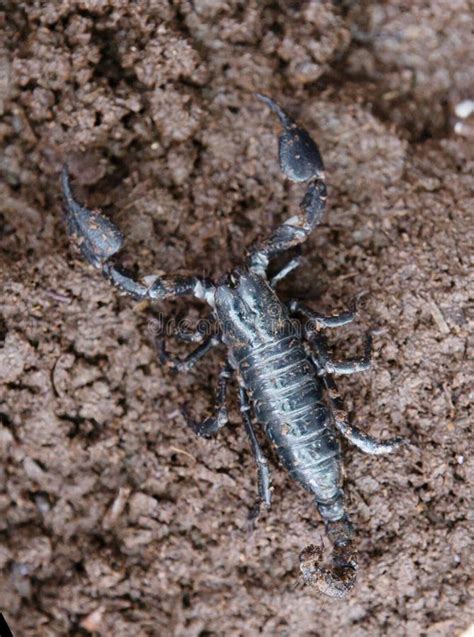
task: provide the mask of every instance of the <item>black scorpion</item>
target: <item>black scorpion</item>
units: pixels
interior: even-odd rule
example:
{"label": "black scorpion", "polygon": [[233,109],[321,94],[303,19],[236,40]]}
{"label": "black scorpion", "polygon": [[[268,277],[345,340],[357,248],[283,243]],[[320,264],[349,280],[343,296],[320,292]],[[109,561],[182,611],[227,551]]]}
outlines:
{"label": "black scorpion", "polygon": [[261,503],[270,506],[271,492],[269,465],[258,442],[251,416],[252,410],[283,464],[293,478],[313,495],[333,548],[332,569],[321,567],[322,549],[311,544],[299,555],[303,582],[314,585],[323,593],[332,597],[343,597],[354,587],[358,562],[352,540],[353,532],[343,501],[341,452],[337,432],[368,454],[385,454],[393,451],[404,441],[399,437],[380,442],[350,424],[332,375],[356,373],[370,369],[371,337],[367,337],[365,356],[360,360],[333,362],[328,355],[321,329],[338,327],[349,323],[356,317],[353,310],[330,318],[313,311],[297,300],[282,303],[275,292],[275,284],[298,265],[299,259],[292,259],[269,281],[267,270],[271,259],[304,241],[321,221],[327,196],[323,163],[317,146],[305,129],[298,126],[277,103],[265,96],[257,96],[277,115],[283,128],[279,141],[279,159],[282,172],[293,182],[307,182],[307,189],[297,214],[284,222],[267,239],[250,248],[245,267],[236,268],[216,284],[206,278],[190,276],[150,276],[142,284],[110,260],[123,246],[123,237],[119,230],[99,212],[85,208],[73,198],[67,168],[62,172],[62,186],[66,203],[68,232],[77,239],[84,257],[121,291],[139,300],[160,301],[186,295],[206,301],[210,306],[218,329],[211,337],[196,333],[190,340],[201,342],[184,360],[172,359],[166,351],[163,338],[156,337],[161,361],[177,371],[187,371],[214,346],[222,342],[228,350],[228,359],[220,371],[213,416],[198,423],[187,417],[187,422],[198,435],[205,437],[215,433],[227,423],[226,395],[228,382],[234,373],[238,378],[240,407],[245,428],[258,469],[258,486]]}

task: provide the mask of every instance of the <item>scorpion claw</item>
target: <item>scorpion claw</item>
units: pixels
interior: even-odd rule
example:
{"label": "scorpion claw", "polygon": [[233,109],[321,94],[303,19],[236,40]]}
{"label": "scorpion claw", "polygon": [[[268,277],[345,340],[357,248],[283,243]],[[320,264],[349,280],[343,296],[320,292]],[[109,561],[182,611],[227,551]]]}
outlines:
{"label": "scorpion claw", "polygon": [[62,188],[66,204],[67,216],[67,226],[69,234],[76,238],[83,255],[94,267],[101,268],[107,260],[121,249],[124,241],[121,233],[115,225],[98,211],[90,210],[78,203],[74,198],[71,188],[69,174],[66,166],[64,166],[61,177]]}
{"label": "scorpion claw", "polygon": [[279,156],[281,171],[293,182],[304,182],[313,179],[324,179],[324,165],[318,147],[305,129],[298,126],[283,110],[279,105],[270,98],[261,94],[257,94],[258,99],[265,103],[278,117],[284,129],[279,139]]}
{"label": "scorpion claw", "polygon": [[261,101],[267,105],[279,118],[281,123],[286,129],[291,127],[294,123],[291,119],[279,105],[273,100],[269,97],[260,93],[256,93],[256,97]]}

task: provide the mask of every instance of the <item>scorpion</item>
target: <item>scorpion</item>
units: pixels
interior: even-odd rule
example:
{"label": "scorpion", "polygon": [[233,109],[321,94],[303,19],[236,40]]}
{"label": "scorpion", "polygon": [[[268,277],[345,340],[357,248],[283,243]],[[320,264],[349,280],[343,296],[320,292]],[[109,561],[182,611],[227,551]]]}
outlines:
{"label": "scorpion", "polygon": [[331,360],[322,330],[350,324],[356,316],[355,305],[339,315],[327,316],[314,311],[298,300],[281,301],[275,291],[276,284],[300,264],[300,257],[289,259],[276,275],[269,279],[268,270],[270,260],[303,243],[322,219],[327,196],[324,167],[318,147],[305,129],[300,127],[271,97],[256,95],[278,118],[282,128],[278,142],[280,170],[291,181],[308,185],[297,213],[277,227],[267,238],[248,249],[245,266],[236,268],[214,283],[210,278],[194,276],[147,276],[141,280],[132,276],[111,258],[122,249],[124,239],[119,229],[99,211],[86,208],[74,198],[66,165],[61,176],[68,233],[76,240],[85,259],[96,268],[119,290],[137,300],[154,302],[189,295],[207,303],[212,311],[212,319],[217,328],[211,336],[196,332],[191,340],[200,344],[184,358],[174,358],[166,351],[163,334],[155,334],[160,361],[177,372],[188,371],[217,344],[227,347],[227,360],[221,366],[212,414],[199,423],[182,410],[188,424],[198,436],[210,437],[228,423],[227,388],[232,375],[237,377],[239,402],[244,426],[257,467],[259,503],[269,508],[272,494],[269,465],[257,438],[253,418],[259,422],[282,464],[294,480],[313,496],[332,547],[332,567],[322,566],[323,548],[315,545],[308,546],[299,554],[301,581],[334,598],[344,598],[355,586],[358,564],[353,539],[354,533],[344,502],[340,434],[363,452],[376,455],[393,452],[405,441],[401,436],[379,441],[350,423],[333,376],[367,371],[371,366],[372,333],[367,334],[364,357],[343,362]]}

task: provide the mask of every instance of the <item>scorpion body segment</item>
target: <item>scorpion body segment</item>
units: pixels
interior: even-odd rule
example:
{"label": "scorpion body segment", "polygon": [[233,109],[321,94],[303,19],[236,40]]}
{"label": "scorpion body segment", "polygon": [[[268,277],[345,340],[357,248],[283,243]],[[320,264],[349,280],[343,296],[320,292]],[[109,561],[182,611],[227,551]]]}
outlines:
{"label": "scorpion body segment", "polygon": [[154,334],[160,361],[176,371],[188,371],[211,349],[220,343],[226,347],[229,358],[220,370],[213,414],[200,422],[195,422],[184,412],[188,424],[196,434],[207,437],[216,432],[228,422],[226,403],[228,383],[236,375],[239,385],[239,399],[245,430],[257,465],[260,500],[267,507],[271,501],[270,466],[259,444],[252,418],[252,411],[288,473],[313,496],[333,548],[332,567],[328,569],[321,567],[322,549],[311,544],[300,554],[300,568],[303,580],[325,594],[337,598],[344,597],[355,585],[357,567],[352,528],[345,508],[342,486],[342,460],[338,434],[343,436],[364,452],[374,454],[389,453],[400,446],[401,437],[380,442],[350,424],[332,375],[362,372],[370,367],[370,334],[362,360],[339,362],[330,360],[321,330],[345,325],[354,319],[354,311],[327,318],[295,300],[284,304],[275,292],[275,285],[300,263],[297,259],[290,260],[271,280],[266,273],[270,259],[303,242],[321,220],[325,208],[326,192],[323,163],[318,148],[305,129],[301,128],[270,97],[258,96],[278,117],[283,127],[279,140],[280,168],[291,181],[306,184],[306,191],[296,213],[280,225],[265,239],[250,248],[245,266],[235,269],[218,283],[200,277],[150,276],[138,281],[110,260],[122,248],[123,238],[118,229],[99,212],[87,210],[73,198],[67,169],[63,169],[62,184],[66,205],[68,231],[78,242],[84,257],[121,291],[137,299],[154,301],[189,295],[207,301],[217,333],[210,336],[197,332],[192,335],[176,334],[189,342],[199,342],[198,347],[181,361],[168,356],[162,334]]}
{"label": "scorpion body segment", "polygon": [[323,398],[323,384],[305,350],[303,341],[290,318],[288,310],[263,278],[251,272],[238,273],[239,283],[233,288],[221,286],[216,292],[216,311],[221,325],[227,327],[223,331],[223,340],[229,350],[229,359],[237,370],[243,386],[250,397],[256,417],[276,450],[280,460],[295,480],[314,495],[327,519],[338,519],[343,515],[340,462],[340,448],[328,409]]}

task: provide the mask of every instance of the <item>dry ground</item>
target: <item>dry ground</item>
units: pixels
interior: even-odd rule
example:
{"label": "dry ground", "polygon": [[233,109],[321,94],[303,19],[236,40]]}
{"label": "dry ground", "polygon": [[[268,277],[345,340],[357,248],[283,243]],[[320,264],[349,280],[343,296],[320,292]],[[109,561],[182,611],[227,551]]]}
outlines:
{"label": "dry ground", "polygon": [[[469,443],[468,358],[469,252],[472,245],[473,139],[453,134],[453,105],[474,93],[472,4],[466,0],[360,2],[221,0],[28,0],[0,4],[0,196],[0,382],[0,605],[17,636],[85,635],[202,637],[457,636],[470,624],[468,601],[469,557],[468,486],[472,471]],[[309,497],[273,462],[274,504],[250,534],[245,521],[256,496],[255,469],[234,400],[230,425],[212,442],[192,437],[178,410],[189,401],[198,415],[207,412],[222,350],[186,376],[176,377],[159,367],[147,327],[151,310],[120,296],[67,245],[57,173],[67,159],[81,199],[103,208],[128,236],[123,262],[142,271],[199,272],[217,276],[240,261],[247,246],[291,212],[302,192],[282,180],[276,161],[276,122],[252,94],[257,90],[275,96],[317,139],[327,166],[330,195],[326,221],[304,246],[305,264],[281,286],[281,295],[303,297],[323,312],[341,311],[357,294],[364,293],[359,324],[330,335],[340,358],[361,352],[365,327],[377,326],[373,372],[341,383],[357,423],[376,436],[405,435],[411,447],[389,458],[370,458],[344,444],[349,511],[358,530],[360,569],[358,587],[346,602],[331,601],[295,587],[299,551],[310,541],[319,542],[324,530]],[[153,312],[191,311],[195,317],[204,313],[203,307],[181,303],[157,307]]]}

